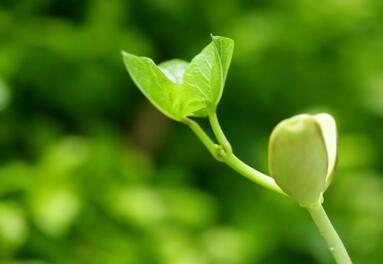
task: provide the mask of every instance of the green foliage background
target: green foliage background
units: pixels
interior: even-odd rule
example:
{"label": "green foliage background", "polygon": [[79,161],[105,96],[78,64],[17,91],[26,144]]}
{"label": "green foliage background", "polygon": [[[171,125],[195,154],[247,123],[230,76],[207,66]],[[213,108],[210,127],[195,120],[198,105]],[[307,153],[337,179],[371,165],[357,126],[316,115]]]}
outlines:
{"label": "green foliage background", "polygon": [[186,127],[167,119],[152,107],[133,84],[126,71],[119,50],[152,57],[158,62],[173,58],[189,59],[210,41],[209,33],[231,37],[237,42],[223,97],[218,110],[223,126],[238,156],[267,173],[267,141],[273,126],[280,120],[298,113],[328,111],[336,117],[339,128],[339,163],[334,182],[326,195],[325,207],[346,244],[355,263],[383,263],[383,2],[378,0],[255,0],[129,0],[0,0],[0,263],[39,263],[142,264],[147,263],[176,264],[334,263],[307,213],[292,202],[260,188],[214,160]]}

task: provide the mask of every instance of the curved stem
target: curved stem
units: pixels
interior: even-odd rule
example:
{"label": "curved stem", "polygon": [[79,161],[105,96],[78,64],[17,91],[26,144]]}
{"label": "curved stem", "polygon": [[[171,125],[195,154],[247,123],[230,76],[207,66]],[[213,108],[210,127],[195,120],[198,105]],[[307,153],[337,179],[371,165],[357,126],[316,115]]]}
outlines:
{"label": "curved stem", "polygon": [[[254,169],[243,162],[239,159],[231,152],[227,153],[222,146],[215,144],[205,132],[199,125],[198,123],[191,119],[188,118],[184,120],[184,124],[188,125],[195,134],[205,146],[209,151],[215,159],[224,163],[240,174],[260,185],[271,190],[281,194],[285,194],[277,185],[274,180],[274,179]],[[220,135],[224,137],[222,130]]]}
{"label": "curved stem", "polygon": [[209,114],[209,120],[213,131],[215,136],[216,136],[218,142],[224,149],[226,153],[231,153],[232,151],[231,145],[224,134],[219,122],[218,119],[216,112],[215,111]]}
{"label": "curved stem", "polygon": [[268,189],[276,192],[280,194],[286,195],[279,187],[275,182],[273,178],[256,170],[243,162],[233,154],[231,153],[229,154],[224,156],[223,158],[223,162],[240,174],[251,180],[256,183]]}
{"label": "curved stem", "polygon": [[212,155],[212,156],[216,158],[218,145],[213,142],[210,138],[200,126],[198,123],[193,120],[189,118],[185,118],[183,121],[185,124],[189,126],[189,127],[204,145]]}
{"label": "curved stem", "polygon": [[352,262],[342,241],[334,228],[323,207],[321,203],[318,203],[314,205],[306,208],[310,214],[322,236],[326,241],[328,247],[335,259],[338,264],[351,264]]}

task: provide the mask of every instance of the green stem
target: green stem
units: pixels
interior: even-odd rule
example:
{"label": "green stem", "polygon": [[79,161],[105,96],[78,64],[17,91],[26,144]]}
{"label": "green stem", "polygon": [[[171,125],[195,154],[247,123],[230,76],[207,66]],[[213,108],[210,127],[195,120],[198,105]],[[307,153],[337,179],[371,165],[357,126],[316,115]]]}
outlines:
{"label": "green stem", "polygon": [[321,203],[318,203],[314,205],[306,208],[310,214],[322,236],[325,239],[329,249],[333,255],[335,259],[338,264],[351,264],[352,262],[342,241],[334,228],[323,207]]}
{"label": "green stem", "polygon": [[209,120],[213,131],[215,136],[216,136],[218,142],[224,149],[226,153],[230,153],[232,152],[232,148],[230,143],[227,139],[220,125],[216,112],[215,111],[209,114]]}
{"label": "green stem", "polygon": [[[240,174],[260,185],[271,190],[281,194],[285,194],[277,185],[274,180],[274,179],[254,169],[243,162],[239,159],[231,152],[227,153],[225,149],[221,146],[214,143],[201,127],[200,127],[198,123],[191,119],[187,118],[188,119],[184,119],[184,123],[189,126],[196,135],[209,151],[215,159],[224,163]],[[221,139],[226,138],[223,134],[222,130],[220,130]]]}
{"label": "green stem", "polygon": [[189,127],[204,145],[212,155],[213,157],[217,158],[217,156],[219,145],[215,144],[200,126],[198,123],[193,120],[189,118],[185,118],[183,121],[185,124],[189,126]]}
{"label": "green stem", "polygon": [[286,195],[279,187],[275,182],[273,178],[249,166],[236,157],[233,153],[226,154],[228,155],[223,156],[223,162],[226,164],[238,173],[242,175],[256,183],[264,187],[273,191],[281,194]]}

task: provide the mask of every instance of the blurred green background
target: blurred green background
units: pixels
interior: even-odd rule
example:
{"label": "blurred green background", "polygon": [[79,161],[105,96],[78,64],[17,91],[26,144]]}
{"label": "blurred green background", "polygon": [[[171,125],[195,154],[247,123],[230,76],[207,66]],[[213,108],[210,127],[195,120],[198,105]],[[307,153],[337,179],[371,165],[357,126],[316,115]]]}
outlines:
{"label": "blurred green background", "polygon": [[210,40],[210,32],[235,39],[236,47],[223,98],[218,111],[225,131],[239,157],[267,173],[267,144],[269,135],[276,122],[298,113],[328,111],[336,117],[339,128],[339,166],[334,182],[326,194],[325,207],[346,244],[355,263],[383,264],[383,1],[376,0],[126,0],[0,0],[0,263],[15,264],[73,263],[78,264],[222,264],[334,263],[332,258],[307,213],[293,202],[261,188],[213,160],[187,127],[168,120],[150,105],[133,84],[124,67],[120,53],[122,49],[137,54],[153,57],[156,62],[174,58],[192,59]]}

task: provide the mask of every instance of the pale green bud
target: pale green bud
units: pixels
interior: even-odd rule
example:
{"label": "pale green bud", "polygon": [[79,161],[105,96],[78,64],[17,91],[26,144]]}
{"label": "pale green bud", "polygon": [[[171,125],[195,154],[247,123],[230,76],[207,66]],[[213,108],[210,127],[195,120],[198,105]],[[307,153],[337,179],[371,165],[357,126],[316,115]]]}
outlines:
{"label": "pale green bud", "polygon": [[337,137],[335,121],[329,114],[325,114],[311,115],[303,114],[285,120],[281,122],[276,126],[271,135],[269,145],[269,166],[271,175],[282,190],[296,200],[303,206],[308,206],[320,201],[323,193],[330,183],[332,174],[335,167],[337,148]]}

